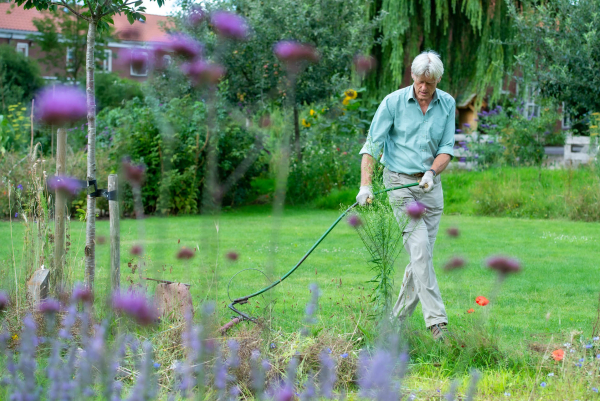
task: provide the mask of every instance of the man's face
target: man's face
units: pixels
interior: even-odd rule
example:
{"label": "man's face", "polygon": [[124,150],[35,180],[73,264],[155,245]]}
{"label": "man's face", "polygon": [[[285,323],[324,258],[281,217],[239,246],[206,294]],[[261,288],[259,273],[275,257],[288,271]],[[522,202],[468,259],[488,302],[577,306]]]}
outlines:
{"label": "man's face", "polygon": [[434,94],[439,81],[432,78],[428,78],[424,76],[419,77],[412,75],[414,82],[414,87],[415,95],[419,101],[428,101],[432,100]]}

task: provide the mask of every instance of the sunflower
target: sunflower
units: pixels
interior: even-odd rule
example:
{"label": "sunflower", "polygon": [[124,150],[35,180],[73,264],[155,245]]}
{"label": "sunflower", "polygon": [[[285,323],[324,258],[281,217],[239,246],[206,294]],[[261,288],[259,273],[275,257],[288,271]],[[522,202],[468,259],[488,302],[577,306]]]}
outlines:
{"label": "sunflower", "polygon": [[310,111],[310,115],[313,116],[316,114],[315,110],[311,109]]}
{"label": "sunflower", "polygon": [[307,119],[302,119],[302,121],[301,121],[303,126],[308,128],[309,127],[312,125],[305,120]]}
{"label": "sunflower", "polygon": [[344,98],[342,103],[347,106],[352,98],[348,97],[346,97]]}
{"label": "sunflower", "polygon": [[357,92],[353,89],[349,89],[344,92],[344,93],[346,97],[352,99],[356,99],[357,97]]}

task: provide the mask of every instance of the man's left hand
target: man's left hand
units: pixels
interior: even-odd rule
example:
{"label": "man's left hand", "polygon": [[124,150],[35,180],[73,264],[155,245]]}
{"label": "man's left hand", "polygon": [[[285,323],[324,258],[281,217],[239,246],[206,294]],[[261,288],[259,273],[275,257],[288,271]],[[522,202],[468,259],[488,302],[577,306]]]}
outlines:
{"label": "man's left hand", "polygon": [[434,185],[433,174],[431,171],[427,171],[422,178],[419,184],[419,187],[422,188],[425,193],[426,193],[430,192],[433,188]]}

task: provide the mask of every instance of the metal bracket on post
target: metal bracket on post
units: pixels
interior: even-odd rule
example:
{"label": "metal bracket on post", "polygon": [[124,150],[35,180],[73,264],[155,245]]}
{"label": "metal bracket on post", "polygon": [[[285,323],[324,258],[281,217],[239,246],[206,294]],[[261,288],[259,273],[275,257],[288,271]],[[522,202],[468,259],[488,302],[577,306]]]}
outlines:
{"label": "metal bracket on post", "polygon": [[94,191],[90,193],[88,189],[88,195],[91,197],[103,197],[107,199],[107,200],[111,200],[115,201],[118,200],[117,190],[109,191],[105,189],[98,189],[96,180],[89,180],[88,182],[87,180],[88,188],[89,188],[93,186]]}

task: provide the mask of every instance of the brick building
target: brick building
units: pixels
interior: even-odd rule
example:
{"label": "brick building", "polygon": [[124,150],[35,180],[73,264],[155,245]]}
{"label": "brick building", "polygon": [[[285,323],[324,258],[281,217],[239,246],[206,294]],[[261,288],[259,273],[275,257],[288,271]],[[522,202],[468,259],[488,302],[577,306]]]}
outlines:
{"label": "brick building", "polygon": [[[120,77],[144,81],[148,73],[144,68],[140,69],[126,62],[114,62],[121,50],[136,47],[146,48],[153,43],[167,41],[167,35],[164,29],[169,26],[168,17],[156,15],[146,14],[146,22],[138,21],[131,25],[124,14],[120,15],[116,14],[114,18],[115,35],[118,41],[110,42],[105,50],[105,57],[97,71],[116,72]],[[45,13],[33,9],[27,10],[10,3],[0,3],[0,44],[7,44],[15,47],[15,50],[37,60],[43,56],[41,51],[29,37],[40,34],[33,23],[33,19],[44,19]],[[49,67],[40,63],[42,76],[47,79],[56,79],[56,75],[60,72],[64,72],[69,56],[68,52],[65,60],[58,60],[55,66]]]}

